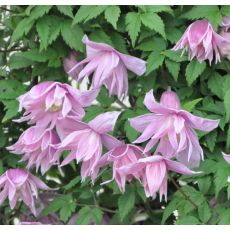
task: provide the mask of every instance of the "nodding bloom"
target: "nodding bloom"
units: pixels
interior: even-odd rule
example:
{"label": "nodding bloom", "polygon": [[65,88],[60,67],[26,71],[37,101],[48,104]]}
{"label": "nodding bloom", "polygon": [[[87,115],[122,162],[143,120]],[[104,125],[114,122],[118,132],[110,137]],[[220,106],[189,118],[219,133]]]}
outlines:
{"label": "nodding bloom", "polygon": [[220,62],[220,48],[225,45],[229,43],[226,39],[217,34],[214,30],[211,24],[206,20],[198,20],[194,22],[188,27],[183,35],[173,48],[173,50],[176,50],[183,49],[188,52],[189,56],[189,59],[192,60],[195,56],[199,62],[201,62],[205,60],[209,60],[209,62],[210,66],[214,56],[215,53],[215,63]]}
{"label": "nodding bloom", "polygon": [[230,28],[230,17],[224,16],[226,17],[223,17],[221,26],[224,27],[224,31],[227,32],[228,32],[228,31]]}
{"label": "nodding bloom", "polygon": [[140,172],[134,173],[127,175],[122,174],[119,170],[120,168],[129,164],[135,163],[141,158],[145,156],[143,153],[143,149],[137,146],[130,144],[125,144],[121,142],[119,143],[121,144],[111,150],[107,153],[102,156],[98,164],[100,168],[101,167],[110,163],[114,164],[113,165],[113,176],[111,180],[109,181],[104,182],[103,184],[107,183],[115,179],[116,182],[121,191],[124,192],[125,190],[126,179],[130,182],[134,176],[137,180],[141,178],[141,174]]}
{"label": "nodding bloom", "polygon": [[[224,158],[226,162],[230,164],[230,155],[228,155],[224,153],[222,153]],[[230,181],[230,175],[227,180],[229,183]]]}
{"label": "nodding bloom", "polygon": [[11,146],[10,145],[7,149],[16,154],[23,155],[22,160],[23,161],[28,161],[27,168],[31,168],[31,166],[36,166],[37,171],[40,166],[41,170],[42,175],[43,174],[47,171],[48,171],[51,166],[55,164],[53,160],[56,149],[52,146],[58,144],[60,141],[58,136],[54,130],[48,130],[50,129],[44,130],[44,128],[42,127],[34,126],[27,129],[27,130],[23,132],[16,143]]}
{"label": "nodding bloom", "polygon": [[165,197],[165,200],[167,200],[167,187],[168,171],[172,171],[178,173],[186,175],[192,175],[198,173],[202,173],[200,172],[195,172],[191,170],[181,163],[174,161],[168,159],[158,155],[153,155],[155,156],[151,156],[144,158],[139,159],[136,163],[130,164],[127,165],[120,168],[120,173],[124,174],[125,175],[129,175],[135,173],[140,173],[141,175],[141,182],[144,188],[147,197],[151,197],[155,198],[156,197],[156,193],[159,192],[160,197],[160,201],[161,201],[163,196]]}
{"label": "nodding bloom", "polygon": [[[70,150],[69,154],[62,163],[61,166],[63,166],[76,159],[78,163],[82,161],[81,170],[82,181],[88,176],[95,178],[96,176],[96,167],[99,160],[102,154],[103,145],[108,148],[112,147],[116,139],[107,133],[113,130],[116,121],[120,113],[121,112],[107,112],[97,116],[87,124],[83,122],[69,118],[69,120],[63,120],[63,126],[73,125],[76,129],[68,135],[62,140],[61,144],[57,145],[57,151],[55,159],[58,159],[61,152],[65,150]],[[63,132],[63,129],[60,129],[59,132]]]}
{"label": "nodding bloom", "polygon": [[105,85],[109,91],[109,95],[116,95],[120,98],[122,95],[126,96],[128,91],[128,76],[127,69],[131,71],[140,76],[145,73],[146,67],[146,62],[138,58],[129,55],[123,54],[119,52],[109,45],[102,43],[97,43],[89,40],[85,34],[82,41],[86,46],[87,57],[72,68],[67,72],[71,76],[75,73],[73,72],[78,72],[82,65],[85,65],[83,69],[74,77],[77,81],[81,81],[85,77],[87,77],[93,74],[92,83],[93,88],[98,88]]}
{"label": "nodding bloom", "polygon": [[36,215],[36,212],[34,199],[33,194],[37,199],[38,195],[38,189],[47,190],[50,188],[45,184],[38,178],[34,176],[30,173],[27,171],[23,169],[8,169],[4,174],[0,176],[0,205],[3,203],[7,196],[8,196],[9,201],[11,209],[14,209],[16,205],[18,200],[23,200],[23,201],[30,209],[33,214]]}
{"label": "nodding bloom", "polygon": [[159,153],[169,158],[175,157],[183,163],[191,167],[195,167],[199,166],[200,158],[203,158],[203,151],[199,143],[198,138],[194,130],[195,129],[203,131],[210,132],[218,126],[219,120],[214,120],[202,118],[194,115],[182,109],[180,103],[179,99],[175,92],[174,92],[169,89],[162,94],[159,104],[155,99],[153,95],[153,90],[150,90],[146,95],[144,101],[145,106],[149,109],[151,113],[143,115],[130,119],[130,123],[133,128],[142,133],[141,136],[133,143],[141,143],[149,140],[143,152],[148,152],[159,142],[155,153]]}
{"label": "nodding bloom", "polygon": [[[68,57],[63,60],[64,69],[67,74],[74,66],[78,64],[77,57],[77,52],[75,51],[71,51]],[[80,66],[79,68],[76,68],[68,74],[73,78],[78,75],[81,69]]]}
{"label": "nodding bloom", "polygon": [[91,103],[96,97],[98,93],[98,90],[96,90],[81,92],[67,84],[64,84],[57,82],[48,81],[48,82],[39,83],[39,84],[33,87],[30,91],[23,95],[18,98],[20,105],[19,111],[21,111],[23,107],[25,110],[24,116],[16,122],[28,121],[29,124],[37,124],[35,125],[46,127],[50,124],[50,128],[54,127],[56,123],[58,118],[62,118],[68,115],[75,116],[79,119],[83,117],[85,113],[83,108],[90,105]]}

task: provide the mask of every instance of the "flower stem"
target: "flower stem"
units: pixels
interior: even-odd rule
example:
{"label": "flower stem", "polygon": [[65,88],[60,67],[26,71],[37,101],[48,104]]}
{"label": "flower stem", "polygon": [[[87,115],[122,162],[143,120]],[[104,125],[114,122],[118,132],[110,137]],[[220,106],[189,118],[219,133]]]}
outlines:
{"label": "flower stem", "polygon": [[198,207],[190,198],[178,185],[174,179],[173,177],[169,176],[173,184],[182,195],[184,196],[186,200],[188,200],[195,209],[198,209]]}
{"label": "flower stem", "polygon": [[117,104],[118,104],[124,109],[129,109],[129,107],[128,107],[121,101],[117,98],[116,100]]}

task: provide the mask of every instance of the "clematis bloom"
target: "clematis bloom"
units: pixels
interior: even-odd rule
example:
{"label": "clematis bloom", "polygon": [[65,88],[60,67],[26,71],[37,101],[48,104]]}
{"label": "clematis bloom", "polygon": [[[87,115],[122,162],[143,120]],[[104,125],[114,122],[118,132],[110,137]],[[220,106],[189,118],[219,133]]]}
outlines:
{"label": "clematis bloom", "polygon": [[120,169],[120,173],[123,173],[125,175],[129,175],[135,173],[140,173],[141,177],[141,182],[144,188],[147,197],[151,197],[155,198],[156,197],[156,193],[159,192],[160,197],[160,201],[161,201],[163,196],[164,196],[166,201],[167,201],[167,187],[168,171],[171,171],[186,175],[192,175],[198,173],[202,173],[200,172],[195,172],[191,170],[184,165],[178,162],[170,160],[164,157],[157,155],[153,155],[155,156],[151,156],[144,158],[139,159],[136,163],[126,165],[121,168]]}
{"label": "clematis bloom", "polygon": [[136,163],[140,158],[144,157],[143,150],[143,149],[137,146],[130,144],[125,144],[121,142],[119,143],[121,144],[111,150],[107,153],[102,156],[98,164],[101,167],[106,165],[110,163],[113,163],[113,176],[111,180],[103,183],[104,184],[109,182],[115,179],[116,182],[121,191],[124,192],[125,188],[126,179],[130,182],[134,176],[137,180],[141,178],[141,173],[139,172],[131,174],[130,174],[126,176],[119,171],[120,168],[129,164]]}
{"label": "clematis bloom", "polygon": [[24,116],[20,119],[15,121],[21,122],[24,121],[29,121],[28,124],[35,124],[35,123],[39,126],[47,127],[49,124],[52,129],[56,123],[58,118],[62,118],[68,115],[75,116],[79,119],[83,117],[85,113],[83,108],[89,106],[96,97],[98,93],[98,90],[96,90],[81,92],[67,84],[64,84],[57,82],[48,81],[48,82],[39,83],[39,84],[33,87],[30,91],[23,95],[18,98],[20,105],[19,111],[21,111],[23,107],[25,110]]}
{"label": "clematis bloom", "polygon": [[200,159],[203,158],[203,151],[199,143],[198,138],[194,130],[195,129],[203,131],[210,132],[218,126],[219,120],[214,120],[202,118],[194,115],[182,109],[180,103],[179,99],[175,92],[174,92],[169,89],[162,94],[159,104],[155,99],[153,95],[153,91],[151,89],[146,95],[144,101],[145,106],[152,112],[150,113],[133,118],[129,120],[132,127],[143,134],[133,143],[141,143],[149,140],[143,152],[148,152],[159,142],[158,146],[155,153],[159,153],[169,158],[175,157],[183,163],[191,167],[195,167],[199,166]]}
{"label": "clematis bloom", "polygon": [[36,215],[36,211],[35,206],[33,194],[37,199],[38,195],[38,189],[47,190],[50,188],[45,184],[38,178],[34,176],[30,173],[27,171],[23,169],[8,169],[4,174],[0,176],[0,205],[3,203],[7,196],[8,196],[11,209],[14,209],[18,200],[23,200],[23,201],[30,209],[33,214]]}
{"label": "clematis bloom", "polygon": [[221,23],[222,27],[224,27],[225,32],[229,32],[228,31],[230,28],[230,17],[224,16],[226,17],[223,17],[222,21],[222,25]]}
{"label": "clematis bloom", "polygon": [[215,53],[215,63],[220,62],[220,51],[221,47],[226,45],[230,43],[230,42],[225,39],[215,32],[211,24],[206,20],[198,20],[194,22],[188,27],[183,35],[173,48],[173,50],[176,50],[183,49],[188,52],[189,56],[189,59],[192,60],[195,56],[199,62],[201,62],[207,59],[211,65],[214,55]]}
{"label": "clematis bloom", "polygon": [[99,88],[104,84],[109,91],[109,95],[116,95],[120,97],[123,95],[126,96],[128,91],[128,76],[127,69],[131,71],[140,76],[145,73],[146,67],[146,62],[138,58],[129,55],[123,54],[119,52],[109,45],[102,43],[97,43],[89,40],[85,34],[82,41],[86,46],[87,58],[78,63],[71,69],[67,72],[71,77],[75,72],[79,73],[78,72],[82,65],[85,65],[78,75],[77,73],[74,78],[78,81],[80,81],[85,77],[87,77],[94,73],[93,75],[92,84],[93,88]]}
{"label": "clematis bloom", "polygon": [[[108,148],[114,143],[115,138],[106,133],[113,130],[116,121],[120,113],[121,112],[107,112],[97,116],[87,124],[83,122],[76,120],[72,119],[72,122],[68,120],[63,120],[63,126],[68,125],[73,125],[76,129],[76,131],[73,131],[62,140],[61,144],[57,145],[57,151],[55,159],[59,158],[61,152],[65,150],[70,150],[69,154],[62,163],[61,166],[68,164],[72,160],[76,159],[78,163],[82,161],[81,170],[82,181],[88,176],[91,176],[94,180],[96,176],[96,167],[99,160],[102,154],[102,149],[103,145]],[[63,128],[58,131],[63,133]]]}
{"label": "clematis bloom", "polygon": [[54,155],[56,151],[56,149],[52,146],[58,144],[60,141],[58,136],[54,130],[44,130],[43,127],[34,126],[27,129],[27,130],[23,132],[16,143],[11,146],[7,147],[7,149],[14,153],[19,155],[23,155],[22,160],[23,161],[28,161],[27,168],[31,168],[31,166],[36,166],[37,171],[40,166],[41,170],[42,175],[43,174],[47,171],[48,171],[51,166],[55,164],[53,160]]}
{"label": "clematis bloom", "polygon": [[[222,153],[224,158],[226,162],[230,164],[230,155],[223,153]],[[227,180],[229,183],[230,181],[230,175]]]}

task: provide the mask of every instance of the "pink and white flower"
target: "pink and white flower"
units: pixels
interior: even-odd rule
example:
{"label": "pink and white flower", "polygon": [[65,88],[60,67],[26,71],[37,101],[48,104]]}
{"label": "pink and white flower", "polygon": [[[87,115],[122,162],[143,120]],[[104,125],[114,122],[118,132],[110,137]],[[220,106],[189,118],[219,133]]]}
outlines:
{"label": "pink and white flower", "polygon": [[[73,125],[77,130],[72,132],[68,135],[64,134],[64,135],[60,134],[60,136],[65,136],[60,145],[57,145],[57,152],[55,158],[55,160],[59,158],[60,154],[63,150],[70,150],[69,154],[62,163],[61,166],[63,166],[75,159],[77,160],[77,163],[82,162],[81,171],[82,180],[84,180],[87,176],[91,176],[95,180],[96,174],[96,167],[99,160],[102,154],[103,145],[108,148],[112,147],[116,141],[116,139],[108,134],[108,132],[112,131],[114,127],[116,121],[120,113],[121,112],[107,112],[97,116],[87,124],[69,117],[70,120],[63,120],[62,127],[67,127]],[[59,129],[59,133],[63,132],[63,129]],[[70,121],[72,119],[72,123]]]}
{"label": "pink and white flower", "polygon": [[220,51],[221,47],[226,45],[230,43],[230,42],[215,32],[211,24],[206,20],[198,20],[194,22],[188,27],[183,35],[173,48],[173,50],[176,50],[183,49],[188,52],[189,56],[189,59],[192,60],[195,56],[199,62],[201,62],[207,59],[211,65],[214,55],[215,53],[215,63],[220,62]]}
{"label": "pink and white flower", "polygon": [[225,32],[229,32],[228,31],[230,28],[230,17],[226,16],[224,17],[223,17],[221,26],[224,27]]}
{"label": "pink and white flower", "polygon": [[74,116],[81,120],[85,113],[83,108],[89,106],[96,97],[98,93],[98,90],[96,90],[81,92],[67,84],[63,84],[58,82],[53,82],[49,81],[41,83],[33,87],[30,91],[23,95],[18,98],[20,105],[19,111],[21,111],[23,107],[25,110],[24,116],[20,119],[15,121],[21,122],[24,121],[29,121],[28,124],[35,124],[39,126],[47,127],[49,124],[52,129],[56,123],[58,118],[62,118],[68,116]]}
{"label": "pink and white flower", "polygon": [[111,150],[107,153],[102,156],[98,164],[99,167],[101,167],[111,163],[113,164],[113,176],[111,180],[109,181],[104,182],[103,184],[107,183],[113,180],[115,180],[118,185],[118,186],[123,193],[125,189],[126,180],[131,181],[134,176],[138,181],[141,177],[141,173],[139,172],[127,175],[120,173],[119,169],[124,166],[135,163],[141,158],[145,156],[143,153],[143,149],[140,147],[130,144],[125,144],[121,142],[119,143],[121,144]]}
{"label": "pink and white flower", "polygon": [[34,126],[27,129],[27,130],[23,132],[16,143],[11,146],[10,145],[7,149],[14,153],[19,155],[23,155],[22,160],[23,161],[28,161],[27,168],[31,168],[32,166],[36,166],[36,171],[40,167],[41,169],[41,173],[43,174],[48,171],[51,166],[55,164],[53,160],[56,149],[52,146],[57,144],[61,141],[60,140],[58,136],[54,130],[44,130],[44,128],[42,127]]}
{"label": "pink and white flower", "polygon": [[195,167],[199,166],[200,159],[203,158],[203,151],[199,143],[199,141],[194,129],[209,132],[216,128],[218,126],[219,120],[214,120],[202,118],[194,115],[182,109],[180,103],[179,99],[175,92],[168,90],[162,94],[159,104],[155,99],[153,95],[153,91],[151,90],[146,95],[144,101],[145,106],[152,112],[150,113],[133,118],[130,119],[130,123],[133,128],[142,133],[141,136],[133,143],[141,143],[149,140],[143,152],[148,152],[159,142],[158,146],[155,153],[159,153],[168,158],[174,157],[175,156],[178,160],[191,167]]}
{"label": "pink and white flower", "polygon": [[7,197],[8,196],[9,201],[11,209],[14,209],[17,203],[17,201],[22,200],[30,209],[33,214],[36,215],[36,212],[34,198],[33,196],[38,197],[38,189],[47,190],[50,188],[45,184],[38,178],[34,176],[30,173],[27,171],[23,169],[8,169],[4,174],[0,176],[0,205],[2,204]]}
{"label": "pink and white flower", "polygon": [[[230,155],[223,153],[222,153],[224,158],[226,162],[230,164]],[[230,175],[227,180],[229,183],[230,181]]]}
{"label": "pink and white flower", "polygon": [[147,197],[151,197],[155,198],[156,197],[156,193],[159,192],[160,197],[160,201],[161,201],[163,196],[164,196],[166,201],[167,201],[167,187],[168,171],[171,171],[186,175],[192,175],[198,173],[202,173],[200,172],[195,172],[191,170],[184,165],[178,162],[170,160],[164,157],[157,155],[153,156],[151,156],[144,158],[139,159],[136,163],[126,165],[119,169],[121,174],[128,175],[135,173],[140,173],[141,175],[141,182],[144,188]]}
{"label": "pink and white flower", "polygon": [[109,95],[116,95],[120,97],[123,95],[126,96],[128,91],[128,74],[127,69],[131,71],[140,76],[145,73],[146,67],[146,62],[138,58],[129,55],[123,54],[119,52],[109,45],[102,43],[97,43],[89,40],[85,34],[82,41],[86,46],[87,58],[78,63],[71,69],[67,72],[71,76],[73,76],[74,72],[78,72],[82,65],[85,65],[78,75],[77,73],[74,78],[78,81],[80,81],[84,78],[89,76],[93,74],[92,84],[93,88],[98,88],[105,85],[109,91]]}

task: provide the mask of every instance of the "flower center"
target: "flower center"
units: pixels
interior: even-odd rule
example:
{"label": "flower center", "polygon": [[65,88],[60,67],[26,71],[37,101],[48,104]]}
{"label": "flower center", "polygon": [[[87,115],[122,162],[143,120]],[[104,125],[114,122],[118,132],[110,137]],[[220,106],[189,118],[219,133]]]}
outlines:
{"label": "flower center", "polygon": [[47,110],[50,112],[55,112],[61,109],[63,101],[64,100],[60,99],[56,101],[55,101],[52,106]]}

